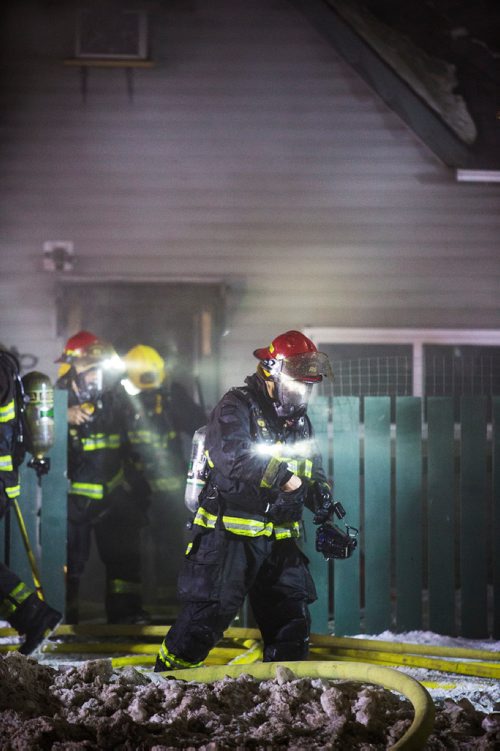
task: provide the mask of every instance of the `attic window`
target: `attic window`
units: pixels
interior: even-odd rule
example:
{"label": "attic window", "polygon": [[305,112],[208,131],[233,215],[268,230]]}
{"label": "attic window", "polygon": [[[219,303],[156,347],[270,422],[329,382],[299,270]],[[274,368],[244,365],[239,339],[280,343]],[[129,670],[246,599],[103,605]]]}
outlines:
{"label": "attic window", "polygon": [[139,9],[125,9],[114,6],[105,8],[93,7],[86,7],[80,8],[77,14],[75,57],[79,59],[136,60],[145,60],[148,56],[148,26],[147,12]]}

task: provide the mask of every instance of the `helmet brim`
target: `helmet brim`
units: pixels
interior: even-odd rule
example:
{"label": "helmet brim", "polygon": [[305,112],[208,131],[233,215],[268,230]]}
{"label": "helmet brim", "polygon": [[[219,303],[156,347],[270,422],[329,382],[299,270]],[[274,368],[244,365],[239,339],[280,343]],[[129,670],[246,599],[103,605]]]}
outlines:
{"label": "helmet brim", "polygon": [[260,348],[255,350],[254,349],[253,356],[262,361],[272,359],[274,358],[268,348]]}

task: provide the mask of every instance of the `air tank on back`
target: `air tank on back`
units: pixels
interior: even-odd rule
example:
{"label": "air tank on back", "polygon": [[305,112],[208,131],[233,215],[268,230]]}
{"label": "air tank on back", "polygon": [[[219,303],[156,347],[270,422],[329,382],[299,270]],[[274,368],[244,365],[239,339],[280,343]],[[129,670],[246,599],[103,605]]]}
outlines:
{"label": "air tank on back", "polygon": [[52,384],[48,376],[38,371],[33,371],[26,374],[22,379],[25,396],[24,421],[26,431],[25,440],[27,450],[31,453],[33,458],[30,464],[43,473],[48,470],[48,460],[46,456],[54,444],[54,393]]}

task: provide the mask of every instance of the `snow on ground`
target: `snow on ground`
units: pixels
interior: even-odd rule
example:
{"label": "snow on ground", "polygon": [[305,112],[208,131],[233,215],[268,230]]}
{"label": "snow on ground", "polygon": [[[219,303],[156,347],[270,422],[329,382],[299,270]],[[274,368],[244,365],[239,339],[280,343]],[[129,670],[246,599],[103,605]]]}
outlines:
{"label": "snow on ground", "polygon": [[[88,660],[70,663],[55,663],[43,656],[38,660],[12,652],[0,659],[0,748],[4,751],[31,751],[49,749],[71,751],[106,749],[167,751],[176,748],[216,751],[223,749],[288,749],[298,751],[387,749],[402,735],[412,721],[413,709],[404,698],[378,687],[345,681],[298,678],[282,667],[275,680],[258,682],[246,674],[234,679],[227,678],[209,685],[171,680],[163,682],[151,681],[147,674],[130,667],[114,670],[109,659]],[[439,683],[438,688],[431,689],[436,709],[435,728],[425,747],[427,751],[446,749],[500,749],[500,682],[404,668],[417,679]],[[427,632],[400,634],[385,633],[359,637],[500,651],[500,642],[452,639]]]}

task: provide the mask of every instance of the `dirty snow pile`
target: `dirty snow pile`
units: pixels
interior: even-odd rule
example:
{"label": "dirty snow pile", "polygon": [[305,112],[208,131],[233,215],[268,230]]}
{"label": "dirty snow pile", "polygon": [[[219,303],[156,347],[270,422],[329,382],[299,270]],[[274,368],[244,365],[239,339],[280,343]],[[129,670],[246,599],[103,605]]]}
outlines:
{"label": "dirty snow pile", "polygon": [[[286,667],[280,667],[274,680],[258,682],[245,673],[236,679],[226,678],[209,685],[171,680],[156,682],[131,667],[113,671],[110,660],[96,660],[63,667],[51,667],[13,652],[0,659],[0,747],[2,751],[108,749],[165,751],[173,748],[217,750],[222,749],[347,749],[385,749],[401,737],[412,721],[413,709],[406,699],[378,687],[347,682],[295,677]],[[498,714],[480,712],[466,699],[446,699],[438,704],[435,730],[426,747],[430,749],[492,749],[500,745],[500,720]]]}

